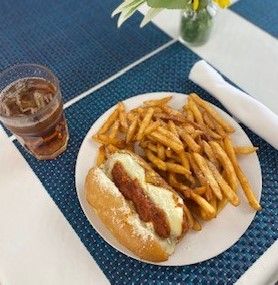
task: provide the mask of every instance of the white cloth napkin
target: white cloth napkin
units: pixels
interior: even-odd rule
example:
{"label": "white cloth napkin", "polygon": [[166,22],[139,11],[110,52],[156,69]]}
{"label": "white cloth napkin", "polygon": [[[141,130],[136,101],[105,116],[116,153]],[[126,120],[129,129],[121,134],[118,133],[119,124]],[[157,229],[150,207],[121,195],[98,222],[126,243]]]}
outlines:
{"label": "white cloth napkin", "polygon": [[278,116],[263,104],[225,81],[221,75],[211,66],[203,60],[201,60],[195,63],[190,72],[189,79],[204,89],[221,102],[225,107],[228,110],[240,121],[250,128],[251,130],[264,139],[275,148],[278,149]]}

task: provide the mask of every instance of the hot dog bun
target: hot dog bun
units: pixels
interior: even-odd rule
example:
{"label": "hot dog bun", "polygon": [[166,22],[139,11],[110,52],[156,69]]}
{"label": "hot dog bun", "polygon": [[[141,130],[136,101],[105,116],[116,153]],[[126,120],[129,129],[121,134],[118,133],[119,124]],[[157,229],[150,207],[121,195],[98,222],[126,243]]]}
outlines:
{"label": "hot dog bun", "polygon": [[[130,152],[124,151],[119,151],[109,157],[102,167],[89,170],[85,183],[86,198],[104,224],[119,242],[140,258],[155,262],[159,262],[167,260],[174,250],[177,243],[184,234],[187,229],[185,216],[183,210],[183,201],[167,183],[142,159],[138,156]],[[156,233],[152,222],[146,222],[142,221],[137,213],[132,201],[125,198],[113,181],[111,175],[111,171],[116,162],[121,162],[131,177],[140,180],[144,173],[144,181],[140,182],[146,194],[153,202],[165,212],[169,225],[171,231],[169,237],[163,238]]]}

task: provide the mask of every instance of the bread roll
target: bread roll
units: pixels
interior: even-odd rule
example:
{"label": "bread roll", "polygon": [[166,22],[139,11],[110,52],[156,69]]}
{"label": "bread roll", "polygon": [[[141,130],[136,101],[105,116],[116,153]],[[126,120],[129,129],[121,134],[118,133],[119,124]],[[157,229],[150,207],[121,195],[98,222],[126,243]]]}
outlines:
{"label": "bread roll", "polygon": [[[125,151],[120,151],[111,155],[102,166],[90,169],[86,178],[85,185],[86,198],[104,224],[120,243],[140,258],[148,261],[159,262],[167,260],[174,250],[177,243],[182,237],[187,229],[187,223],[183,208],[183,201],[177,193],[155,172],[150,167],[145,161],[135,154]],[[163,212],[169,228],[169,236],[165,238],[157,234],[156,224],[155,220],[146,222],[139,217],[135,203],[125,197],[113,181],[112,171],[116,163],[120,163],[128,175],[130,179],[138,181],[142,190],[149,201]]]}

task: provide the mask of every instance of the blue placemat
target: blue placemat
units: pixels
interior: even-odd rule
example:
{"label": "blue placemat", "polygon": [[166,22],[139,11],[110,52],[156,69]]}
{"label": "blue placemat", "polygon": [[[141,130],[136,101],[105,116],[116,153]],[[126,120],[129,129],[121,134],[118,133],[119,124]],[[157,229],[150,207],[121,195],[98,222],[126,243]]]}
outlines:
{"label": "blue placemat", "polygon": [[95,231],[86,219],[80,207],[75,190],[75,165],[78,152],[83,139],[93,123],[103,112],[119,101],[144,92],[157,91],[196,92],[206,99],[221,107],[217,101],[197,86],[187,79],[190,68],[200,58],[180,44],[176,43],[99,90],[73,105],[66,111],[70,132],[69,146],[64,154],[55,160],[51,161],[38,161],[30,155],[16,142],[15,143],[43,184],[48,192],[78,235],[86,247],[112,284],[233,284],[278,237],[277,200],[278,176],[278,153],[268,144],[249,130],[244,128],[248,135],[254,144],[260,147],[259,156],[263,178],[263,189],[261,202],[263,209],[255,218],[248,230],[235,245],[221,255],[208,261],[195,265],[179,267],[163,267],[146,264],[127,257],[109,246]]}
{"label": "blue placemat", "polygon": [[0,0],[0,71],[8,66],[19,63],[36,63],[47,65],[60,79],[63,97],[67,101],[114,74],[119,70],[142,57],[170,40],[168,36],[151,24],[142,29],[138,28],[143,16],[137,13],[118,30],[116,26],[116,19],[111,19],[111,13],[121,1],[117,0],[62,0],[58,1],[52,0]]}
{"label": "blue placemat", "polygon": [[277,38],[278,36],[278,0],[240,0],[231,6],[231,11],[232,10],[267,32]]}

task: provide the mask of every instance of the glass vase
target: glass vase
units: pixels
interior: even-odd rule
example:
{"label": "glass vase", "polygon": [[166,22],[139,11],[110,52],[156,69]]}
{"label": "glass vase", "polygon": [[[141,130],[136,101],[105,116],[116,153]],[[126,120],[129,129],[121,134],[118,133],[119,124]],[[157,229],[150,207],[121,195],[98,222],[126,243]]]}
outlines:
{"label": "glass vase", "polygon": [[199,46],[205,44],[209,40],[214,23],[214,17],[216,13],[216,6],[207,0],[205,4],[200,5],[199,9],[195,11],[191,9],[182,11],[181,21],[180,26],[180,37],[181,41],[193,46]]}

